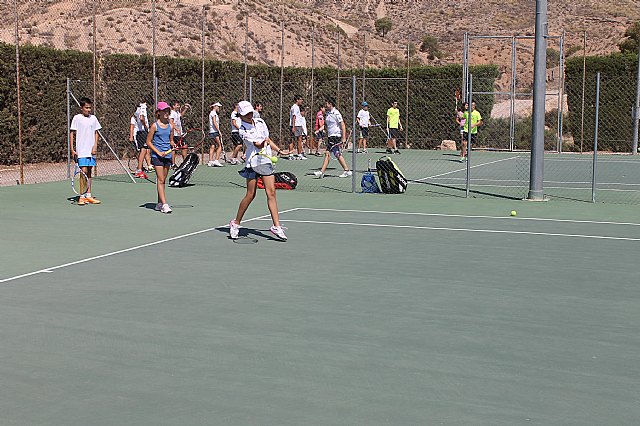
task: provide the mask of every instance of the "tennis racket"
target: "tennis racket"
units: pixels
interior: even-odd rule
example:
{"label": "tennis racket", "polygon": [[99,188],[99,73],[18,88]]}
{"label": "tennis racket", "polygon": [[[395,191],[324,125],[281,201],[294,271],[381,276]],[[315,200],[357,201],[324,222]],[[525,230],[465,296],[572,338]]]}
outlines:
{"label": "tennis racket", "polygon": [[74,170],[73,174],[71,178],[71,184],[73,192],[83,198],[87,193],[89,189],[89,183],[87,175],[84,173],[78,164],[78,160],[77,156],[74,156]]}
{"label": "tennis racket", "polygon": [[[203,130],[199,128],[194,129],[190,129],[184,134],[180,138],[176,144],[176,147],[168,150],[164,152],[165,155],[174,152],[181,152],[186,149],[190,153],[195,151],[201,146],[202,146],[205,140],[205,134]],[[174,165],[179,166],[184,159],[183,157],[179,163],[177,157]]]}

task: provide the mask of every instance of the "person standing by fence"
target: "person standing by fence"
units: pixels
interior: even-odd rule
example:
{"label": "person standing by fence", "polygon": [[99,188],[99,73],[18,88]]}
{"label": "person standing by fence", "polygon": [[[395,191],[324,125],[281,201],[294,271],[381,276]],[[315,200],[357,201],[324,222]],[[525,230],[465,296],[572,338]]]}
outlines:
{"label": "person standing by fence", "polygon": [[400,154],[400,152],[397,147],[397,140],[401,134],[398,132],[403,130],[402,124],[400,120],[400,113],[398,107],[398,101],[393,101],[390,107],[387,111],[387,127],[388,139],[387,148],[386,152]]}
{"label": "person standing by fence", "polygon": [[[468,103],[464,105],[466,110],[463,114],[464,121],[463,144],[463,148],[465,151],[465,155],[461,157],[460,161],[462,162],[467,160],[466,153],[468,148],[469,150],[473,145],[477,144],[478,128],[483,125],[483,119],[480,113],[476,109],[476,103],[472,101],[471,110],[471,119],[469,119]],[[469,139],[469,130],[471,134],[471,146],[467,148],[467,142]],[[471,130],[468,129],[470,125]]]}

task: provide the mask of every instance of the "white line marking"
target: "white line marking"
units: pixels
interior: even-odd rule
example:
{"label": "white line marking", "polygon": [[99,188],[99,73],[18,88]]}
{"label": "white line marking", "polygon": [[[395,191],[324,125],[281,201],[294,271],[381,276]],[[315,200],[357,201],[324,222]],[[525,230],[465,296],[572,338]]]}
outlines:
{"label": "white line marking", "polygon": [[585,220],[558,219],[546,218],[509,217],[503,216],[469,215],[449,214],[414,212],[383,211],[369,210],[341,209],[319,208],[312,208],[300,207],[294,210],[320,211],[358,213],[389,214],[397,215],[437,217],[451,217],[475,219],[488,219],[509,220],[532,221],[563,222],[567,223],[588,224],[618,225],[635,226],[640,226],[640,223],[624,222],[591,221]]}
{"label": "white line marking", "polygon": [[[423,178],[410,180],[416,182],[418,182],[424,180],[430,179],[455,173],[468,170],[467,169],[466,167],[464,168],[444,173]],[[507,158],[479,164],[469,167],[471,169],[478,167],[510,160],[522,157],[518,155],[519,156],[515,156]]]}
{"label": "white line marking", "polygon": [[430,227],[406,225],[398,225],[378,224],[364,223],[344,222],[322,221],[297,220],[284,220],[284,222],[315,224],[346,225],[350,226],[379,227],[398,228],[432,230],[453,231],[483,233],[510,234],[545,236],[572,237],[577,238],[614,240],[631,241],[640,241],[640,238],[617,237],[592,235],[553,233],[540,232],[518,231],[499,230],[483,229],[456,228],[444,227]]}
{"label": "white line marking", "polygon": [[[36,271],[15,276],[9,278],[1,279],[0,283],[4,283],[12,281],[42,273],[51,273],[55,270],[92,261],[95,260],[112,256],[160,244],[212,231],[227,224],[219,225],[220,226],[205,229],[169,238],[128,248],[94,256],[87,258],[43,269]],[[243,223],[262,219],[271,215],[268,214],[245,220]],[[297,208],[294,208],[278,212],[282,214],[297,210]]]}
{"label": "white line marking", "polygon": [[[583,159],[560,159],[546,158],[545,156],[545,161],[556,162],[578,162],[593,163],[592,155],[591,158]],[[640,163],[640,161],[636,160],[602,160],[598,159],[596,163],[631,163],[636,164]]]}

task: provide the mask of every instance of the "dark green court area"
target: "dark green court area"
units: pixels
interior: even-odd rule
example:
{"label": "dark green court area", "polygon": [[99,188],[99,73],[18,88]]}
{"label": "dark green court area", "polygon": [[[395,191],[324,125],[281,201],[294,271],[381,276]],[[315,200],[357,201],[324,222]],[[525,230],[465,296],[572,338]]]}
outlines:
{"label": "dark green court area", "polygon": [[[635,424],[640,417],[638,380],[640,360],[640,295],[635,264],[640,245],[640,222],[633,206],[581,203],[552,196],[550,202],[532,203],[506,197],[429,197],[353,194],[343,191],[278,191],[278,201],[289,242],[271,239],[264,193],[260,193],[248,212],[238,243],[227,239],[227,224],[245,190],[230,168],[198,170],[198,175],[228,173],[227,186],[201,185],[167,191],[173,214],[153,212],[154,185],[97,180],[94,193],[104,201],[102,205],[79,207],[71,202],[68,182],[0,188],[2,266],[0,270],[0,378],[0,425],[417,425],[551,425]],[[450,163],[422,176],[410,168],[412,180],[452,171],[441,178],[458,179],[460,164]],[[518,163],[502,153],[489,153],[475,164],[508,158],[473,170],[489,170],[496,164]]]}

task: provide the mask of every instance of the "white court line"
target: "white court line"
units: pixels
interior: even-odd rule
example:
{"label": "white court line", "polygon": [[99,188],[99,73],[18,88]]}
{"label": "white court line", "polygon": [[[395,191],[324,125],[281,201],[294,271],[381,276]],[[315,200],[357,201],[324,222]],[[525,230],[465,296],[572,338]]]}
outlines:
{"label": "white court line", "polygon": [[[42,273],[51,273],[55,270],[92,261],[95,260],[112,256],[160,244],[181,239],[200,234],[212,231],[227,224],[205,229],[169,238],[128,248],[107,253],[55,266],[42,269],[32,272],[23,274],[0,280],[0,283],[4,283],[12,281]],[[268,214],[245,220],[243,223],[262,219],[271,215]],[[278,212],[282,214],[297,210],[297,208],[294,208]]]}
{"label": "white court line", "polygon": [[[592,155],[590,158],[580,159],[559,159],[547,158],[545,157],[544,161],[559,162],[578,162],[593,163]],[[640,163],[640,160],[602,160],[598,159],[596,163],[631,163],[636,164]]]}
{"label": "white court line", "polygon": [[[496,182],[500,183],[507,182],[528,183],[526,179],[501,179],[479,178],[472,178],[470,182],[482,182],[486,181],[491,182]],[[589,189],[591,189],[592,182],[570,181],[558,181],[544,180],[544,184],[568,184],[581,185],[579,184],[589,185]],[[597,185],[607,185],[630,186],[640,186],[640,183],[631,183],[609,182],[598,182]],[[441,180],[446,181],[466,181],[466,177],[450,177],[446,178],[442,178]],[[438,178],[433,180],[439,180]]]}
{"label": "white court line", "polygon": [[555,233],[520,231],[497,230],[487,229],[454,228],[446,227],[434,227],[403,225],[395,225],[368,223],[341,222],[327,221],[294,220],[282,220],[286,222],[316,224],[345,225],[352,226],[373,227],[396,228],[412,229],[433,230],[469,232],[480,233],[511,234],[545,236],[569,237],[576,238],[633,241],[640,241],[640,238],[619,237],[592,235]]}
{"label": "white court line", "polygon": [[394,215],[419,216],[434,217],[449,217],[473,219],[488,219],[530,221],[557,222],[565,223],[588,224],[617,225],[634,226],[640,226],[640,223],[624,222],[591,221],[587,220],[558,219],[546,218],[509,217],[503,216],[470,215],[448,214],[435,213],[413,212],[384,211],[370,210],[341,209],[319,208],[312,208],[300,207],[293,210],[297,210],[338,212],[357,213],[389,214]]}
{"label": "white court line", "polygon": [[[464,167],[464,168],[444,173],[423,178],[411,180],[409,181],[415,182],[419,182],[425,180],[447,175],[467,170],[467,167]],[[519,156],[515,156],[507,158],[479,164],[468,167],[471,169],[478,167],[510,160],[522,157],[518,155]]]}

